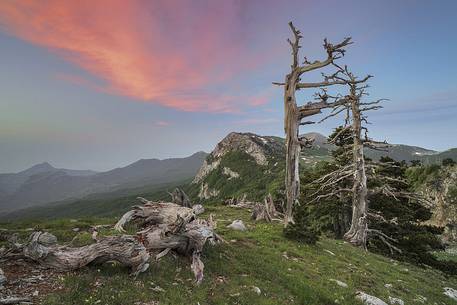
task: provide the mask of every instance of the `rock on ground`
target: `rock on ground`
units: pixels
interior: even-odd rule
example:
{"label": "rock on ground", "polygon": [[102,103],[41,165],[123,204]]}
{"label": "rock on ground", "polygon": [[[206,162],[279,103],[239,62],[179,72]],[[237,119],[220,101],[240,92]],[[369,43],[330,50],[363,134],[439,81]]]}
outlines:
{"label": "rock on ground", "polygon": [[338,286],[346,288],[349,287],[347,286],[349,285],[344,282],[338,280],[332,279],[330,279],[330,281],[335,282]]}
{"label": "rock on ground", "polygon": [[393,305],[404,305],[404,301],[398,298],[396,298],[389,296],[389,303]]}
{"label": "rock on ground", "polygon": [[233,229],[234,230],[242,231],[246,231],[247,229],[242,220],[234,220],[231,224],[226,227]]}
{"label": "rock on ground", "polygon": [[253,286],[252,289],[257,295],[260,295],[261,293],[261,291],[259,287],[255,286]]}
{"label": "rock on ground", "polygon": [[449,287],[445,287],[444,290],[443,294],[457,301],[457,290]]}
{"label": "rock on ground", "polygon": [[364,304],[369,305],[389,305],[386,303],[382,300],[374,296],[369,295],[363,292],[360,291],[356,293],[356,298],[362,301]]}

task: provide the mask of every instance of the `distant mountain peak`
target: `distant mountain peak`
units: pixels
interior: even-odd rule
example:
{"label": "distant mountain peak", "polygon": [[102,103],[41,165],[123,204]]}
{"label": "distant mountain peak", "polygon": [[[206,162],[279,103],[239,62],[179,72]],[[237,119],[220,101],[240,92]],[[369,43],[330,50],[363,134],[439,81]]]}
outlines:
{"label": "distant mountain peak", "polygon": [[47,172],[56,170],[50,163],[46,162],[42,162],[42,163],[37,164],[19,173],[21,174],[32,175]]}
{"label": "distant mountain peak", "polygon": [[[285,154],[285,148],[283,139],[277,137],[267,136],[262,136],[252,133],[231,132],[217,144],[213,151],[208,155],[193,181],[193,185],[199,185],[200,190],[198,196],[201,199],[206,199],[220,195],[223,195],[224,186],[215,187],[220,182],[227,186],[226,180],[236,184],[244,178],[239,176],[248,168],[261,171],[277,163]],[[209,175],[217,176],[216,180],[210,181]]]}

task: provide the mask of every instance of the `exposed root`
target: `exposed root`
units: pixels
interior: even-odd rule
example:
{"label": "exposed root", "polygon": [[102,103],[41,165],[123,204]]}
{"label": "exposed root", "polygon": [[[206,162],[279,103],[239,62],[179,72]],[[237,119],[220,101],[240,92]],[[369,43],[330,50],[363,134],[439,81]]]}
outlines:
{"label": "exposed root", "polygon": [[81,247],[74,248],[57,245],[54,240],[50,241],[48,236],[54,236],[48,233],[38,232],[34,232],[30,237],[30,241],[23,246],[23,252],[24,256],[33,260],[46,267],[52,268],[61,271],[66,271],[75,270],[92,263],[100,264],[109,261],[117,261],[122,264],[131,268],[132,275],[136,275],[146,270],[149,266],[148,261],[150,256],[145,247],[136,239],[132,236],[125,235],[121,236],[113,236],[102,238],[96,243]]}

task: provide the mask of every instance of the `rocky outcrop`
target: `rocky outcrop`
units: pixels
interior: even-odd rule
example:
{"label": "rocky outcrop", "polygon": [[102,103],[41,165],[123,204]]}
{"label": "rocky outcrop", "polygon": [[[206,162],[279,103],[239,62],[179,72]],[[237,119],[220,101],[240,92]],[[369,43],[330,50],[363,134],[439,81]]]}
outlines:
{"label": "rocky outcrop", "polygon": [[200,189],[198,196],[201,199],[209,199],[213,197],[216,197],[219,193],[219,191],[214,189],[210,189],[207,183],[202,183]]}
{"label": "rocky outcrop", "polygon": [[230,167],[226,164],[220,165],[226,155],[232,152],[240,152],[248,155],[255,164],[261,167],[269,165],[273,156],[283,156],[285,152],[284,144],[279,138],[266,136],[261,136],[250,133],[240,133],[232,132],[225,137],[222,141],[218,143],[213,151],[207,157],[194,179],[192,183],[199,185],[200,190],[198,196],[201,199],[208,199],[219,195],[219,190],[212,188],[213,186],[207,183],[206,179],[211,173],[217,169],[220,171],[220,179],[233,180],[240,178],[240,172]]}
{"label": "rocky outcrop", "polygon": [[431,205],[430,207],[433,214],[431,219],[427,222],[428,224],[446,228],[443,236],[444,242],[457,242],[457,166],[449,166],[447,167],[443,167],[435,177],[425,182],[423,185],[419,187],[419,191],[430,201]]}
{"label": "rocky outcrop", "polygon": [[237,172],[233,171],[229,168],[228,167],[224,167],[223,172],[224,175],[228,176],[228,180],[235,179],[233,178],[238,178],[239,176],[239,174]]}
{"label": "rocky outcrop", "polygon": [[204,160],[204,162],[202,166],[199,170],[196,176],[194,177],[193,182],[194,183],[198,183],[204,179],[210,172],[218,167],[220,163],[220,159],[218,160],[214,160],[214,161],[210,163],[206,160]]}
{"label": "rocky outcrop", "polygon": [[284,151],[284,147],[277,138],[265,136],[265,137],[250,133],[239,133],[233,132],[228,135],[220,142],[216,146],[210,155],[206,159],[194,179],[192,183],[199,183],[213,170],[219,166],[221,158],[230,151],[242,151],[252,156],[256,163],[260,165],[268,165],[268,155],[281,153]]}

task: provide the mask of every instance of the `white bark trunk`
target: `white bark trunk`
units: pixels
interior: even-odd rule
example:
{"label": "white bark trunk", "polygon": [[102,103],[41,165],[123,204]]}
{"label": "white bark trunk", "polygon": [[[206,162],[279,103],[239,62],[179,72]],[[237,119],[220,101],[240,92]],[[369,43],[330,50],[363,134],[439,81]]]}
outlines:
{"label": "white bark trunk", "polygon": [[344,234],[344,239],[354,245],[365,247],[368,229],[367,218],[367,179],[365,169],[365,164],[363,147],[363,143],[361,137],[361,114],[359,106],[359,100],[356,96],[355,89],[352,89],[351,94],[353,98],[351,101],[351,107],[353,119],[353,154],[354,176],[352,208],[352,219],[351,226],[348,232]]}

